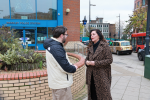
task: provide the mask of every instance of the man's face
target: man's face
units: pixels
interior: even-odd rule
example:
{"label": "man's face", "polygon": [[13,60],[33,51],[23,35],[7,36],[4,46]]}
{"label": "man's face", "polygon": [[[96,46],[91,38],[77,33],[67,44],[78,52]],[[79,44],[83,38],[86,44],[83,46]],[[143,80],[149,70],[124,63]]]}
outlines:
{"label": "man's face", "polygon": [[67,36],[68,38],[67,30],[63,36],[62,43],[65,43]]}

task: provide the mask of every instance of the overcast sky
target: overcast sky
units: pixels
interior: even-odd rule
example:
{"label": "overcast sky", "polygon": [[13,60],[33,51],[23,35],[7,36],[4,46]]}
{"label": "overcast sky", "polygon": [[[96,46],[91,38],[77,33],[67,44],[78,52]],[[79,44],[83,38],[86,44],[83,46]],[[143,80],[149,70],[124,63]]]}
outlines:
{"label": "overcast sky", "polygon": [[[97,16],[98,17],[102,17],[104,18],[103,22],[105,23],[109,23],[114,24],[119,21],[119,17],[116,16],[119,16],[119,12],[120,14],[120,19],[121,21],[125,21],[129,19],[129,14],[130,16],[133,12],[134,8],[134,0],[91,0],[91,4],[95,4],[97,6],[91,6],[91,20],[95,20]],[[80,0],[80,20],[81,22],[84,18],[85,15],[86,17],[86,19],[89,20],[89,0]]]}

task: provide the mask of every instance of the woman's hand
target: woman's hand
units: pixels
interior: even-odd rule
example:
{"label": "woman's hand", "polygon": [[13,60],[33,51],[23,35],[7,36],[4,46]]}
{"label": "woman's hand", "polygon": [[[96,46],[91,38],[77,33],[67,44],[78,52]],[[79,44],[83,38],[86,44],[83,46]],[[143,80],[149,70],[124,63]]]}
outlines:
{"label": "woman's hand", "polygon": [[95,65],[95,61],[86,61],[86,65],[90,65],[94,66]]}
{"label": "woman's hand", "polygon": [[87,59],[86,64],[87,65],[89,65],[89,61]]}

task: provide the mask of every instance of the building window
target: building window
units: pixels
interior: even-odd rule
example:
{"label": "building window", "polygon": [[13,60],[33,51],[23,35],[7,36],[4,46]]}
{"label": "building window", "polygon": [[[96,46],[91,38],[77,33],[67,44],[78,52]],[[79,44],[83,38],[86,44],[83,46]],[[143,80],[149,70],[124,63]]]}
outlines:
{"label": "building window", "polygon": [[10,19],[9,6],[9,0],[3,0],[2,2],[1,0],[0,7],[0,19]]}
{"label": "building window", "polygon": [[37,30],[37,43],[39,44],[43,44],[45,39],[47,38],[47,28],[45,27],[38,27]]}
{"label": "building window", "polygon": [[136,2],[135,4],[135,10],[136,8]]}
{"label": "building window", "polygon": [[145,3],[145,0],[142,0],[142,4],[144,7]]}
{"label": "building window", "polygon": [[[30,44],[35,44],[35,30],[31,29],[26,29],[25,32],[26,39],[27,38],[29,39],[25,41],[27,42],[25,43]],[[17,34],[16,35],[15,38],[19,38],[20,42],[23,43],[23,29],[17,29],[13,31]]]}
{"label": "building window", "polygon": [[[57,20],[57,0],[14,0],[10,0],[11,14],[11,19],[37,19],[35,18],[42,20]],[[8,4],[8,7],[7,8],[9,12],[9,0],[6,0]],[[37,3],[35,2],[37,1]]]}
{"label": "building window", "polygon": [[10,1],[11,7],[11,19],[36,19],[36,13],[35,4],[35,0],[12,0]]}
{"label": "building window", "polygon": [[138,8],[140,5],[140,1],[138,1],[137,4]]}
{"label": "building window", "polygon": [[102,23],[102,19],[99,19],[99,23]]}
{"label": "building window", "polygon": [[54,29],[54,27],[48,27],[48,38],[51,38],[52,37],[52,33]]}
{"label": "building window", "polygon": [[57,20],[57,0],[37,0],[37,19],[46,20]]}

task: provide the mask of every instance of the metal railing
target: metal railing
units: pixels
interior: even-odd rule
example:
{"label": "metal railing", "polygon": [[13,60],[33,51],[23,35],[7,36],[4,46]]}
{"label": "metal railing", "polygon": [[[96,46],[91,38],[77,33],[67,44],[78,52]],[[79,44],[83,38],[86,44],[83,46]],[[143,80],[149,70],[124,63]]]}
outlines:
{"label": "metal railing", "polygon": [[86,56],[87,54],[87,46],[85,45],[80,44],[76,43],[74,43],[74,52],[77,52],[79,55],[79,53]]}

